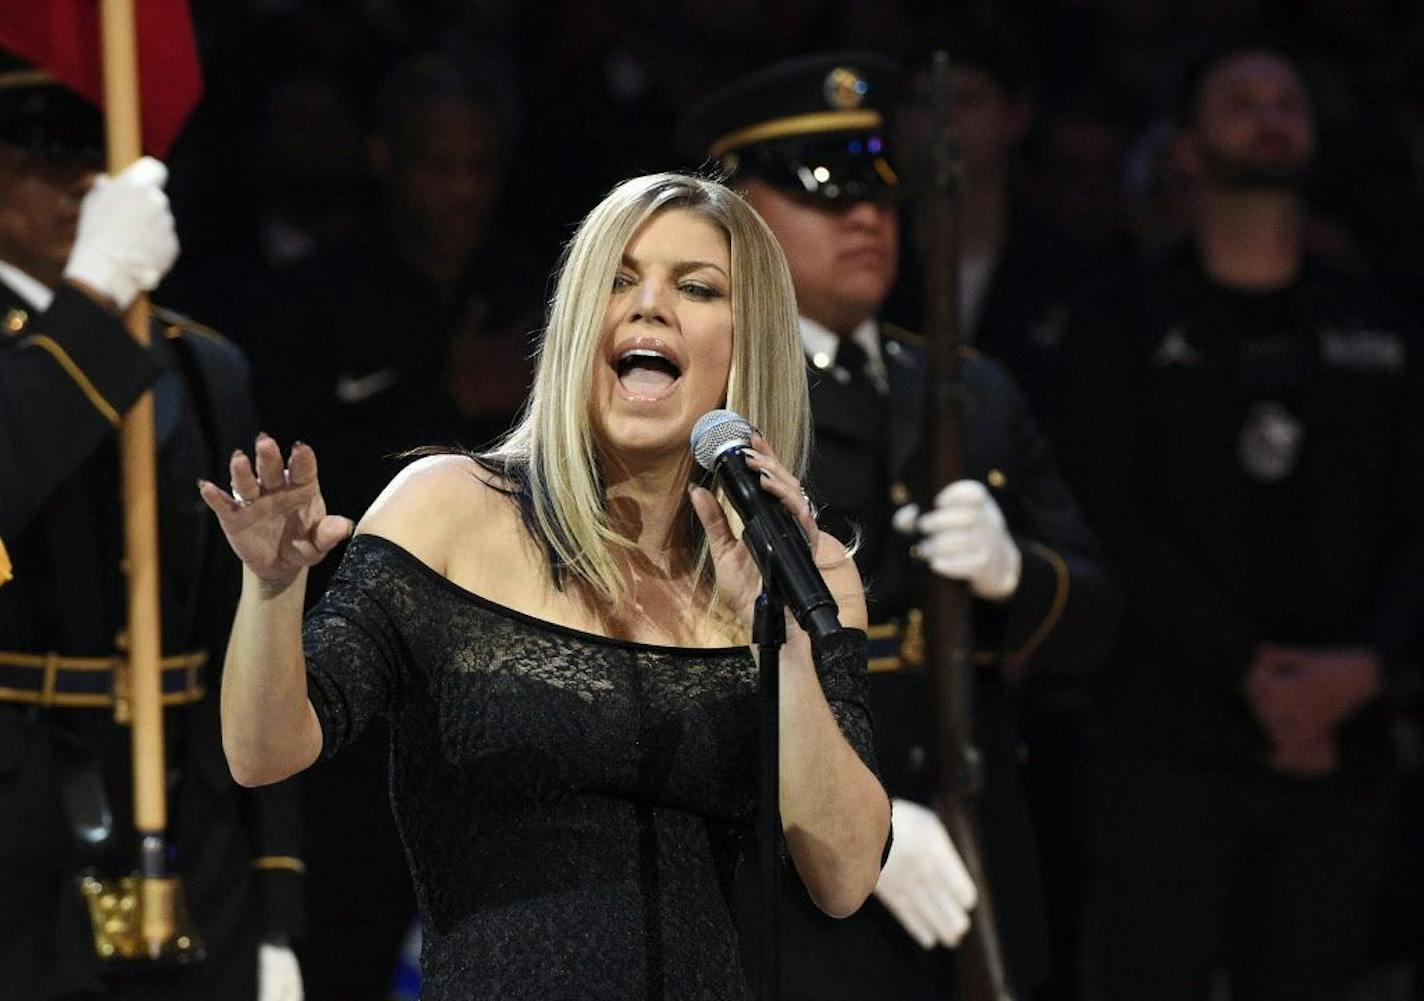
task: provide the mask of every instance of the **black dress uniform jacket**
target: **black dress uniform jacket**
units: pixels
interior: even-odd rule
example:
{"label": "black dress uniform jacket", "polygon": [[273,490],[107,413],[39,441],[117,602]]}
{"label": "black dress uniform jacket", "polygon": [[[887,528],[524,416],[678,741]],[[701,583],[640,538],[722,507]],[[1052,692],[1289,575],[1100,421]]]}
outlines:
{"label": "black dress uniform jacket", "polygon": [[[156,310],[152,347],[140,348],[116,318],[71,287],[61,286],[48,310],[38,314],[0,283],[0,539],[13,565],[13,579],[0,586],[0,995],[23,997],[253,998],[258,939],[297,933],[300,913],[297,804],[289,784],[246,792],[233,783],[221,750],[217,700],[221,663],[240,578],[239,566],[195,488],[199,476],[225,483],[230,452],[250,446],[255,429],[245,360],[238,350],[212,333]],[[17,664],[19,654],[111,658],[126,620],[116,424],[146,388],[155,393],[163,655],[207,654],[204,667],[166,670],[170,846],[210,958],[191,968],[102,981],[74,877],[82,865],[124,876],[135,867],[128,732],[105,704],[112,672],[38,671]],[[97,835],[105,803],[114,820],[109,838]]]}
{"label": "black dress uniform jacket", "polygon": [[[1015,706],[1017,692],[1005,673],[1038,674],[1091,669],[1112,643],[1118,605],[1116,589],[1099,560],[1098,547],[1055,467],[1046,441],[1014,383],[998,363],[968,351],[963,366],[966,389],[966,477],[986,482],[1024,556],[1020,586],[1012,599],[1001,605],[975,601],[976,675],[975,735],[986,765],[985,790],[979,804],[990,881],[1014,981],[1029,985],[1041,977],[1046,959],[1040,884],[1032,825],[1017,773],[1020,753]],[[923,569],[908,555],[911,539],[897,535],[888,522],[894,508],[910,499],[912,486],[922,506],[943,484],[918,484],[926,362],[920,339],[882,324],[882,341],[888,387],[883,432],[858,395],[828,371],[810,369],[815,444],[808,481],[811,497],[823,504],[821,525],[846,542],[857,528],[861,545],[854,556],[866,585],[872,637],[870,688],[877,758],[885,786],[892,797],[928,802],[930,793],[926,756],[932,724],[927,679],[917,652],[916,602]],[[924,952],[873,896],[855,916],[838,922],[826,917],[795,887],[783,912],[783,978],[787,998],[943,998],[952,981],[948,952]]]}

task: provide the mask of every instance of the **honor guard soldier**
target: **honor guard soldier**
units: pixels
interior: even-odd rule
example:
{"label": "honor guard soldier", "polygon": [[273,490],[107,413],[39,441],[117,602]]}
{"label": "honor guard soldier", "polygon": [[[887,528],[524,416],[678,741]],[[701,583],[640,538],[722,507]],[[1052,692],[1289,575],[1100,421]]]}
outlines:
{"label": "honor guard soldier", "polygon": [[[880,321],[878,314],[898,271],[897,175],[885,128],[901,77],[892,61],[870,54],[844,53],[806,57],[776,65],[727,87],[690,111],[679,125],[678,144],[691,159],[714,161],[771,226],[787,256],[795,284],[810,380],[815,439],[809,482],[825,528],[847,543],[858,540],[855,559],[866,582],[871,621],[871,698],[876,724],[876,754],[894,806],[894,841],[873,901],[844,922],[818,915],[799,887],[789,887],[782,915],[783,982],[788,999],[943,998],[951,988],[950,951],[968,928],[977,895],[944,828],[927,805],[931,797],[926,756],[932,725],[917,592],[917,551],[935,574],[967,582],[974,595],[976,738],[984,757],[987,784],[980,803],[988,873],[1014,982],[1035,984],[1045,966],[1042,903],[1030,816],[1020,784],[1015,709],[1020,690],[1044,672],[1089,670],[1111,642],[1118,598],[1099,561],[1097,545],[1062,481],[1024,400],[1001,366],[974,353],[965,356],[968,479],[919,485],[934,501],[923,515],[910,502],[921,450],[926,358],[922,339]],[[756,921],[749,881],[743,879],[744,924]]]}
{"label": "honor guard soldier", "polygon": [[1371,284],[1307,252],[1304,186],[1317,144],[1310,99],[1299,69],[1278,51],[1237,43],[1202,58],[1183,88],[1175,161],[1200,191],[1193,238],[1126,286],[1100,337],[1079,343],[1080,418],[1071,472],[1124,580],[1127,599],[1123,645],[1105,689],[1110,727],[1101,814],[1102,993],[1105,999],[1206,1000],[1227,976],[1233,997],[1306,1001],[1342,998],[1367,960],[1389,837],[1394,765],[1383,690],[1417,648],[1424,603],[1424,445],[1417,336]]}
{"label": "honor guard soldier", "polygon": [[[235,785],[223,757],[218,722],[218,676],[239,580],[223,539],[194,495],[194,480],[221,476],[233,449],[252,440],[254,422],[243,355],[212,332],[155,308],[151,346],[141,347],[128,335],[119,314],[167,273],[178,252],[161,163],[146,157],[116,176],[101,176],[103,124],[97,108],[33,70],[8,70],[0,78],[0,995],[17,998],[301,999],[301,977],[287,941],[300,917],[299,817],[292,787],[248,792]],[[135,866],[129,730],[116,719],[116,702],[125,702],[123,540],[117,431],[122,416],[146,389],[154,396],[163,642],[162,687],[168,756],[170,838],[195,934],[177,938],[185,962],[166,965],[127,959],[135,938],[125,924],[125,895],[108,889]]]}

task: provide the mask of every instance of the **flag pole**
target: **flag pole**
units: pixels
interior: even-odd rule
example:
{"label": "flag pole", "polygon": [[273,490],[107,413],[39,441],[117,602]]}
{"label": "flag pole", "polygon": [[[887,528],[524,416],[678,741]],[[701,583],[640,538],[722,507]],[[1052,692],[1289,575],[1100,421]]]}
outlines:
{"label": "flag pole", "polygon": [[[157,959],[174,934],[174,882],[168,875],[166,839],[167,816],[163,714],[161,684],[162,631],[160,618],[154,411],[152,391],[145,392],[123,418],[120,433],[126,576],[128,596],[127,670],[121,672],[116,685],[116,716],[131,718],[135,827],[140,839],[139,875],[142,936],[150,956]],[[142,155],[136,26],[133,0],[100,0],[100,21],[108,172],[117,173]],[[123,315],[127,330],[139,344],[150,344],[150,322],[147,298],[141,295]]]}

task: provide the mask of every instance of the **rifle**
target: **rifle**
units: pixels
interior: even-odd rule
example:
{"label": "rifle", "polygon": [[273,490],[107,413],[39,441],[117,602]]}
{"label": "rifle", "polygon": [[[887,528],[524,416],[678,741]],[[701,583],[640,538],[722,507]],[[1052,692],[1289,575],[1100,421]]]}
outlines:
{"label": "rifle", "polygon": [[[973,802],[982,787],[982,763],[973,739],[972,720],[973,688],[971,596],[965,583],[945,579],[928,575],[924,621],[933,710],[934,805],[978,890],[978,905],[968,935],[956,953],[955,976],[959,996],[967,1001],[1014,1001],[1007,979],[990,888],[987,881]],[[932,64],[933,117],[932,136],[932,180],[924,205],[928,223],[923,305],[928,345],[928,378],[923,437],[928,453],[931,491],[964,477],[964,394],[959,347],[958,300],[958,216],[959,172],[954,153],[947,106],[949,62],[946,52],[936,51]]]}

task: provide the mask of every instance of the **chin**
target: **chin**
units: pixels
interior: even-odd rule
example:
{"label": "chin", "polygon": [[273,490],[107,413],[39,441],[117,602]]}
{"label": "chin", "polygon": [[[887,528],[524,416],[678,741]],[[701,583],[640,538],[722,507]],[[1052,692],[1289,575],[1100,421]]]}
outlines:
{"label": "chin", "polygon": [[690,455],[689,437],[697,415],[688,418],[679,408],[677,412],[658,414],[645,413],[641,414],[613,413],[603,420],[597,430],[601,448],[611,456],[652,458],[662,456]]}

